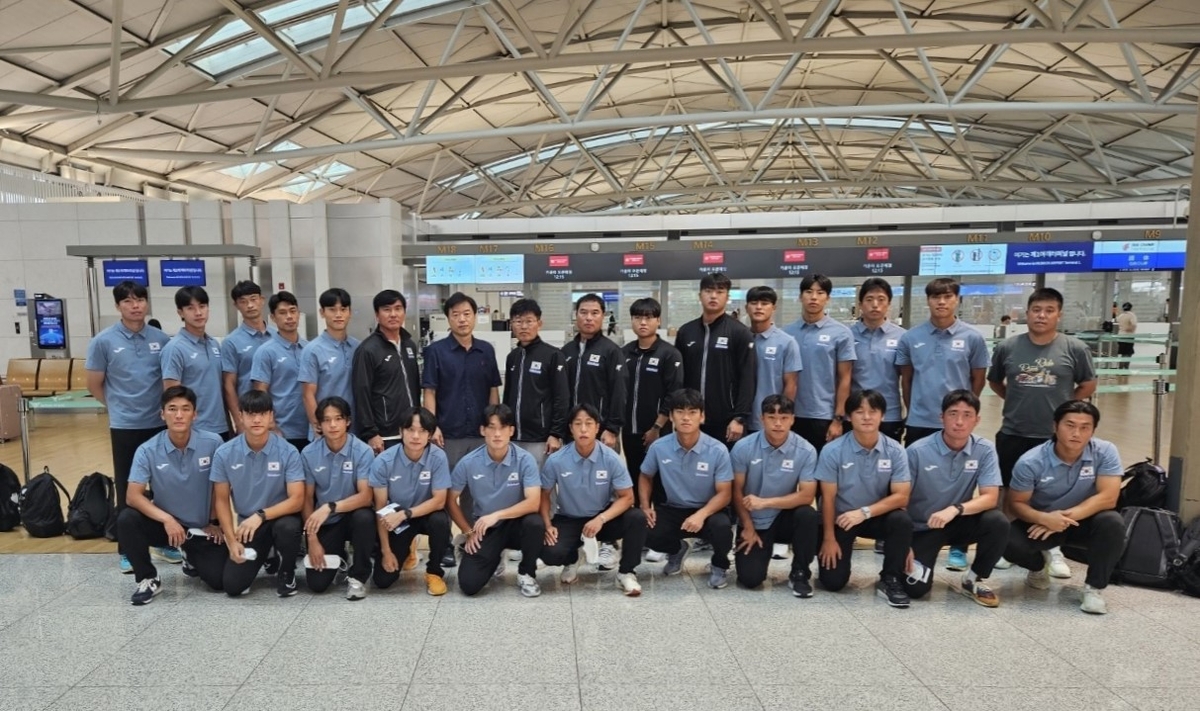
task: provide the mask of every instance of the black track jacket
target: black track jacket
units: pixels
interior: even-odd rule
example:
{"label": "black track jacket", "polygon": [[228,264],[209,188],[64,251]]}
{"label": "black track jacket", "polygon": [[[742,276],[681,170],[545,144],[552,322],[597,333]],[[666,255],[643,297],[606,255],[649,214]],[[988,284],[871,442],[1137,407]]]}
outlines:
{"label": "black track jacket", "polygon": [[361,439],[367,441],[376,436],[393,436],[399,434],[401,412],[409,407],[421,405],[420,379],[416,345],[408,331],[401,328],[399,350],[377,329],[361,342],[354,354],[352,369],[352,387],[354,395],[354,425]]}
{"label": "black track jacket", "polygon": [[660,337],[656,337],[654,344],[647,350],[639,349],[637,340],[632,341],[623,347],[627,377],[627,395],[625,417],[627,431],[634,434],[644,434],[655,423],[658,414],[669,414],[666,408],[666,399],[669,394],[683,387],[683,374],[681,356],[677,349]]}
{"label": "black track jacket", "polygon": [[615,343],[600,333],[593,338],[585,342],[579,334],[562,348],[566,363],[571,408],[581,402],[591,404],[599,410],[601,417],[601,428],[618,435],[624,424],[626,395],[627,389],[623,353]]}
{"label": "black track jacket", "polygon": [[569,392],[564,354],[558,349],[537,338],[525,346],[519,345],[511,351],[506,360],[506,375],[502,402],[512,408],[517,419],[515,441],[543,442],[550,436],[567,439],[567,414],[569,406]]}
{"label": "black track jacket", "polygon": [[686,323],[678,329],[675,345],[682,355],[685,387],[698,390],[704,396],[706,425],[722,430],[734,418],[748,418],[752,409],[756,390],[756,360],[753,337],[749,328],[724,313],[709,325],[705,325],[701,317]]}

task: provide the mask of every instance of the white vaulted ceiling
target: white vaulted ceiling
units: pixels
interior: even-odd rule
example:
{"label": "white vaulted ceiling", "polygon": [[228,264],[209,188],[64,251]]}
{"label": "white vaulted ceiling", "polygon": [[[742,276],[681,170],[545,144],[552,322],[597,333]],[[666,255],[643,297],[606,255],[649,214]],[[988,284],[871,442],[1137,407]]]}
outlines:
{"label": "white vaulted ceiling", "polygon": [[231,198],[346,201],[389,197],[428,218],[754,211],[782,209],[1120,200],[1173,200],[1186,195],[1193,165],[1200,72],[1200,5],[1193,0],[929,0],[318,0],[0,0],[0,160],[56,171],[65,164],[126,188],[147,185]]}

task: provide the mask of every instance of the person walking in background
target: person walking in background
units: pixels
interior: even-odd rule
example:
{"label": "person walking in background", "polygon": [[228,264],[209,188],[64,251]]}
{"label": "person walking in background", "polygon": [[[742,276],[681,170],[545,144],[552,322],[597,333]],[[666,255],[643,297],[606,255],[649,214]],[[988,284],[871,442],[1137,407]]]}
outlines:
{"label": "person walking in background", "polygon": [[1121,337],[1117,344],[1117,353],[1120,360],[1117,366],[1121,369],[1129,369],[1134,350],[1134,342],[1132,338],[1137,331],[1138,323],[1137,317],[1133,310],[1133,304],[1125,301],[1121,306],[1121,312],[1114,317],[1116,333]]}

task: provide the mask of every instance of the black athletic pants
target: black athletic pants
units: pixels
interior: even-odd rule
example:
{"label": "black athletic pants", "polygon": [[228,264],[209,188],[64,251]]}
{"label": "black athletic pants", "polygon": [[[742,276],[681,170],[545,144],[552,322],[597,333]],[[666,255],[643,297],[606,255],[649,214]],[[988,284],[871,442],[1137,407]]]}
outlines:
{"label": "black athletic pants", "polygon": [[827,432],[832,420],[828,419],[821,419],[796,417],[791,430],[817,449],[818,455],[826,443]]}
{"label": "black athletic pants", "polygon": [[791,575],[800,574],[807,580],[811,575],[810,565],[816,553],[821,521],[819,512],[810,506],[801,506],[791,510],[781,510],[770,527],[766,529],[755,529],[763,545],[754,547],[749,553],[735,551],[735,563],[738,585],[748,588],[755,588],[761,585],[766,578],[774,543],[789,542],[793,547]]}
{"label": "black athletic pants", "polygon": [[929,428],[907,425],[905,428],[905,436],[904,445],[908,446],[924,438],[942,431],[942,428]]}
{"label": "black athletic pants", "polygon": [[425,572],[441,577],[445,575],[441,563],[442,558],[450,543],[450,518],[444,510],[440,510],[406,522],[408,526],[399,533],[389,532],[388,542],[392,552],[400,563],[400,569],[390,573],[384,570],[381,555],[376,562],[373,577],[375,586],[382,589],[390,587],[398,580],[401,574],[404,562],[408,557],[413,541],[417,535],[427,535],[429,542],[429,555]]}
{"label": "black athletic pants", "polygon": [[[110,429],[110,441],[112,454],[116,501],[118,516],[126,507],[127,488],[133,462],[137,449],[155,435],[165,429],[165,426],[143,429]],[[118,532],[118,553],[125,554],[124,548]]]}
{"label": "black athletic pants", "polygon": [[882,422],[879,427],[879,431],[883,434],[901,443],[905,430],[905,422],[902,420],[891,422]]}
{"label": "black athletic pants", "polygon": [[1124,552],[1125,544],[1125,524],[1121,514],[1114,510],[1101,512],[1043,540],[1035,540],[1028,537],[1028,530],[1032,524],[1019,520],[1011,521],[1007,547],[1003,557],[1015,564],[1030,570],[1042,570],[1046,563],[1042,551],[1065,545],[1085,546],[1087,550],[1087,560],[1088,568],[1085,583],[1098,590],[1107,587],[1116,566]]}
{"label": "black athletic pants", "polygon": [[[118,531],[137,581],[158,577],[158,572],[151,559],[150,546],[169,546],[164,525],[149,518],[136,509],[127,507],[118,515]],[[224,563],[228,556],[226,547],[215,543],[207,537],[193,537],[187,539],[181,547],[189,565],[199,573],[199,577],[213,590],[222,590]]]}
{"label": "black athletic pants", "polygon": [[229,596],[234,597],[249,589],[261,568],[266,564],[269,553],[273,546],[280,559],[280,572],[287,570],[294,570],[300,549],[302,525],[300,516],[295,514],[264,522],[256,530],[252,540],[244,546],[254,550],[258,556],[255,560],[236,563],[227,557],[223,573],[223,588]]}
{"label": "black athletic pants", "polygon": [[[957,516],[943,529],[931,529],[913,532],[912,549],[915,560],[919,561],[927,568],[934,569],[940,549],[947,544],[965,550],[972,542],[977,545],[975,557],[970,569],[982,580],[990,576],[996,563],[1003,555],[1007,545],[1009,524],[1007,519],[999,509],[994,509],[978,514]],[[905,579],[904,586],[911,598],[918,599],[927,594],[933,586],[932,573],[928,581],[912,584]]]}
{"label": "black athletic pants", "polygon": [[[365,584],[371,571],[371,555],[378,540],[375,513],[369,508],[360,508],[341,516],[336,522],[323,525],[318,531],[317,536],[326,554],[339,555],[344,561],[346,557],[345,545],[348,540],[353,545],[353,557],[348,569],[348,576]],[[312,592],[319,593],[326,591],[334,581],[338,572],[337,568],[318,570],[307,568],[306,573],[306,585]]]}
{"label": "black athletic pants", "polygon": [[912,543],[913,525],[908,513],[902,509],[896,509],[885,514],[868,519],[848,531],[835,526],[835,538],[841,550],[841,555],[835,567],[831,569],[819,565],[819,579],[823,587],[830,591],[840,591],[849,581],[851,573],[851,560],[855,539],[859,537],[885,541],[885,550],[881,576],[892,575],[902,579],[905,575],[904,569],[908,553]]}
{"label": "black athletic pants", "polygon": [[[634,482],[634,495],[635,499],[633,509],[641,508],[640,493],[638,483],[642,463],[648,448],[642,442],[643,434],[634,434],[623,432],[621,436],[623,450],[627,467]],[[652,499],[656,504],[665,500],[665,491],[659,477],[653,477]]]}
{"label": "black athletic pants", "polygon": [[997,432],[995,440],[998,462],[1002,480],[1002,486],[1009,487],[1014,467],[1019,458],[1032,449],[1046,442],[1049,438],[1032,438]]}
{"label": "black athletic pants", "polygon": [[478,550],[473,554],[465,553],[459,565],[458,578],[461,591],[469,597],[478,594],[490,581],[499,565],[504,551],[508,549],[520,549],[523,556],[518,568],[520,574],[536,576],[537,562],[544,541],[545,525],[539,514],[526,514],[523,518],[503,520],[487,531]]}
{"label": "black athletic pants", "polygon": [[[632,508],[619,516],[605,523],[596,536],[598,541],[612,543],[620,539],[622,543],[619,570],[621,574],[633,572],[640,562],[647,535],[646,519],[643,510]],[[544,545],[540,554],[542,561],[549,566],[574,564],[578,558],[578,551],[582,544],[582,532],[589,519],[555,515],[551,522],[558,532],[557,542],[552,546]]]}
{"label": "black athletic pants", "polygon": [[730,565],[728,555],[732,548],[733,540],[732,525],[728,514],[724,511],[718,511],[707,518],[701,530],[696,533],[685,532],[681,527],[684,521],[699,510],[698,508],[679,508],[663,504],[655,506],[656,520],[655,526],[648,531],[647,546],[652,549],[670,554],[678,553],[684,538],[695,537],[708,541],[713,547],[713,552],[710,560],[713,567],[727,569]]}

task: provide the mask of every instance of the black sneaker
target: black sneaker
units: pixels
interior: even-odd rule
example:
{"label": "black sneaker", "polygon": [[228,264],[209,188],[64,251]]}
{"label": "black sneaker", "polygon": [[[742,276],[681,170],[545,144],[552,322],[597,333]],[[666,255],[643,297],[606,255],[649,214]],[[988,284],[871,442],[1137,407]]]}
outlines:
{"label": "black sneaker", "polygon": [[898,577],[889,575],[882,578],[876,585],[876,589],[879,595],[885,598],[890,606],[898,608],[908,608],[910,605],[910,599],[901,582]]}
{"label": "black sneaker", "polygon": [[810,582],[809,575],[797,572],[793,573],[789,576],[788,585],[792,591],[794,596],[800,598],[811,598],[813,595],[813,589]]}
{"label": "black sneaker", "polygon": [[190,564],[190,563],[185,556],[182,560],[181,571],[185,576],[195,578],[199,576],[198,570]]}
{"label": "black sneaker", "polygon": [[277,575],[277,593],[279,597],[287,597],[294,596],[297,592],[297,586],[294,569],[281,569]]}
{"label": "black sneaker", "polygon": [[131,598],[132,605],[139,606],[149,604],[157,594],[161,593],[161,582],[159,578],[149,578],[138,582],[137,587]]}
{"label": "black sneaker", "polygon": [[704,539],[697,539],[691,546],[691,552],[708,552],[713,550],[712,543]]}
{"label": "black sneaker", "polygon": [[455,552],[456,545],[450,544],[446,549],[441,561],[441,568],[452,568],[456,567],[457,563]]}
{"label": "black sneaker", "polygon": [[885,553],[883,540],[876,540],[874,543],[874,552],[881,555]]}
{"label": "black sneaker", "polygon": [[278,555],[272,550],[268,556],[264,566],[264,572],[268,575],[274,575],[278,573],[281,563]]}

